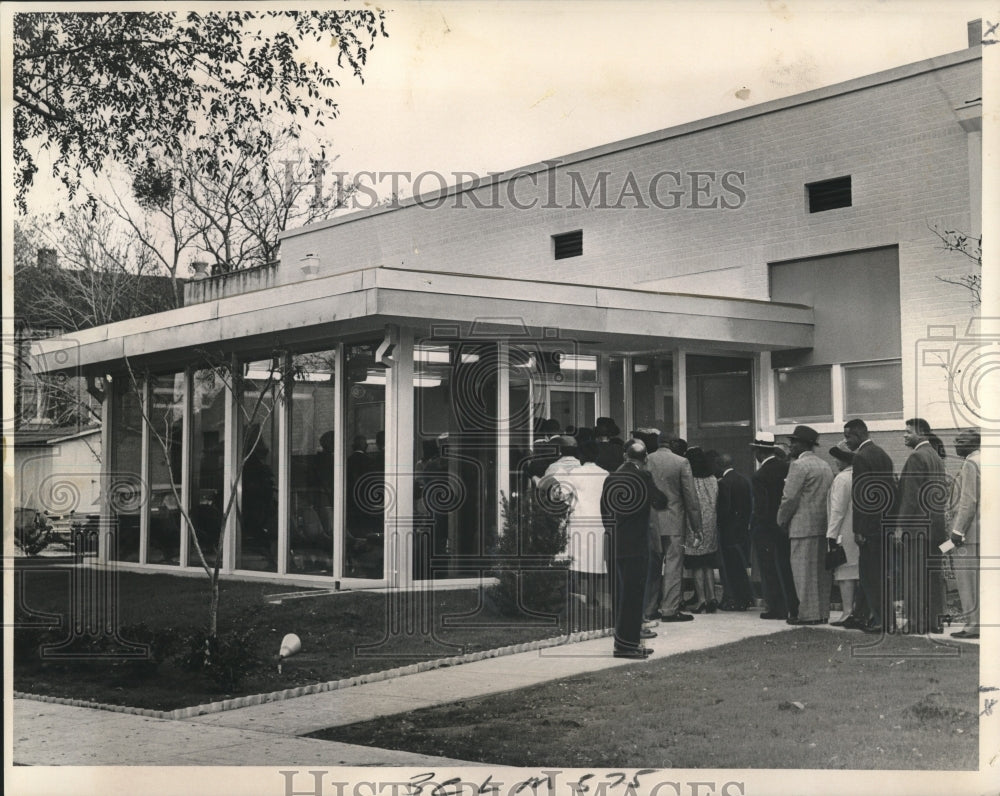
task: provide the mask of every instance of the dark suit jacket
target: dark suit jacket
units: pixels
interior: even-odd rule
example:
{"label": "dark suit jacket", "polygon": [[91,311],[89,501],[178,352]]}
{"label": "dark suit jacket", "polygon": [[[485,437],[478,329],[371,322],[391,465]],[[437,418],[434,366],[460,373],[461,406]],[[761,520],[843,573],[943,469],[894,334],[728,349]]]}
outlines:
{"label": "dark suit jacket", "polygon": [[932,444],[921,444],[910,455],[904,465],[899,482],[899,507],[896,518],[901,530],[910,525],[929,527],[930,541],[936,545],[942,543],[947,537],[945,519],[945,510],[948,504],[949,490],[943,462]]}
{"label": "dark suit jacket", "polygon": [[546,441],[536,443],[532,451],[522,464],[524,473],[529,477],[535,477],[539,478],[543,477],[548,466],[559,458],[559,450],[557,444]]}
{"label": "dark suit jacket", "polygon": [[626,461],[605,479],[602,495],[602,513],[606,516],[613,518],[613,534],[615,541],[615,556],[647,556],[651,509],[664,509],[667,503],[666,496],[656,487],[651,474],[630,461]]}
{"label": "dark suit jacket", "polygon": [[719,481],[717,516],[720,543],[724,546],[733,546],[746,544],[753,507],[752,487],[750,481],[734,469],[730,469]]}
{"label": "dark suit jacket", "polygon": [[853,532],[868,537],[877,537],[884,533],[885,519],[893,514],[897,491],[893,463],[887,453],[873,442],[866,442],[854,452],[852,484]]}
{"label": "dark suit jacket", "polygon": [[783,492],[784,482],[788,472],[788,463],[773,457],[759,467],[752,477],[753,508],[752,513],[755,530],[760,533],[773,534],[778,532],[777,515]]}
{"label": "dark suit jacket", "polygon": [[623,462],[624,446],[621,440],[615,438],[609,440],[598,442],[598,456],[596,460],[596,464],[609,472],[613,472],[617,470]]}

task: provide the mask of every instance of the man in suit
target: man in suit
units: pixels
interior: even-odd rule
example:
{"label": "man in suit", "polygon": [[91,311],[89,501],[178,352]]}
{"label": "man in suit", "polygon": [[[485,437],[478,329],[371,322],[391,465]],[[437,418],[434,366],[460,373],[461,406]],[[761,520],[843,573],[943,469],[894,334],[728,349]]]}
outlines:
{"label": "man in suit", "polygon": [[965,459],[953,486],[951,508],[949,516],[950,539],[957,547],[952,553],[953,566],[965,621],[964,628],[950,635],[956,638],[970,639],[979,638],[979,605],[978,582],[979,550],[979,499],[981,482],[980,471],[980,431],[973,428],[962,432],[955,440],[955,448],[958,455]]}
{"label": "man in suit", "polygon": [[719,489],[718,493],[717,514],[723,595],[721,610],[744,611],[754,603],[753,590],[748,576],[750,539],[749,532],[753,504],[751,482],[734,469],[732,457],[724,452],[717,458],[716,467]]}
{"label": "man in suit", "polygon": [[945,589],[938,546],[947,540],[945,513],[948,498],[947,479],[940,453],[930,439],[931,429],[923,418],[913,418],[905,421],[904,444],[913,450],[904,464],[899,481],[899,509],[896,516],[897,532],[900,541],[902,590],[907,627],[910,633],[940,633],[945,601]]}
{"label": "man in suit", "polygon": [[605,479],[602,495],[603,515],[612,518],[611,526],[617,582],[616,618],[614,636],[614,657],[645,659],[653,650],[641,646],[640,635],[642,628],[643,596],[648,562],[650,510],[665,508],[667,498],[656,487],[646,467],[646,448],[641,441],[632,439],[626,444],[623,464]]}
{"label": "man in suit", "polygon": [[832,468],[813,453],[820,436],[812,427],[799,425],[788,438],[793,460],[789,466],[777,515],[777,523],[789,539],[792,573],[799,604],[796,616],[789,616],[788,623],[806,625],[822,624],[828,621],[832,579],[824,564],[826,547],[825,536],[827,525],[827,498],[833,478]]}
{"label": "man in suit", "polygon": [[759,466],[752,478],[753,505],[751,533],[754,547],[760,564],[762,587],[766,608],[759,616],[763,619],[786,619],[790,616],[797,616],[798,606],[790,563],[790,548],[787,537],[780,532],[777,521],[777,514],[789,465],[778,455],[773,432],[759,432],[751,446]]}
{"label": "man in suit", "polygon": [[538,482],[544,475],[549,466],[560,458],[559,444],[558,440],[561,436],[559,422],[551,418],[542,421],[539,425],[538,434],[529,457],[522,463],[522,467],[527,477],[531,479],[533,485],[537,486]]}
{"label": "man in suit", "polygon": [[862,419],[851,419],[844,425],[844,438],[848,448],[854,453],[852,491],[852,523],[855,539],[859,547],[859,578],[860,594],[855,609],[860,615],[863,604],[867,603],[866,632],[882,633],[889,618],[886,602],[886,518],[890,516],[896,501],[896,483],[892,461],[886,452],[870,439],[867,426]]}
{"label": "man in suit", "polygon": [[[685,529],[689,523],[695,529],[701,529],[701,513],[690,464],[687,459],[674,453],[668,446],[654,443],[656,447],[648,454],[647,465],[657,488],[666,495],[667,504],[662,510],[654,511],[651,516],[651,529],[653,537],[646,587],[644,611],[647,619],[660,619],[665,622],[691,621],[694,616],[681,612],[681,608]],[[659,430],[650,429],[654,441],[661,436]]]}

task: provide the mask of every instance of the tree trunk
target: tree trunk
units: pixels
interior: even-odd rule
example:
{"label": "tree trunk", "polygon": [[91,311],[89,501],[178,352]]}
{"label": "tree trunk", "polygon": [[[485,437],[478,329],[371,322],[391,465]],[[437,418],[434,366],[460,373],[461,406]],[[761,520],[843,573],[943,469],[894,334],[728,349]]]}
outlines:
{"label": "tree trunk", "polygon": [[211,593],[210,610],[208,635],[210,639],[214,640],[217,636],[219,597],[219,586],[218,577],[214,576],[211,581]]}

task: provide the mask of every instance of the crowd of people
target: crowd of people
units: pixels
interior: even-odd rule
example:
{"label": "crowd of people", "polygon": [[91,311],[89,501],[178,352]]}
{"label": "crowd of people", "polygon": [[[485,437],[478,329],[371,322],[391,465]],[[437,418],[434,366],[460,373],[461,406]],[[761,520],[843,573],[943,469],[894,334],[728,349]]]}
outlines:
{"label": "crowd of people", "polygon": [[[828,450],[834,466],[817,456],[820,434],[803,424],[788,435],[787,449],[769,432],[759,432],[751,444],[757,467],[749,477],[735,470],[731,454],[702,449],[649,427],[636,429],[626,441],[612,418],[598,418],[594,428],[560,430],[552,421],[544,421],[534,455],[525,462],[525,473],[539,490],[568,506],[566,525],[571,594],[589,609],[606,608],[604,616],[614,621],[614,656],[643,659],[652,652],[645,641],[656,636],[657,624],[692,621],[695,614],[762,608],[759,618],[797,625],[831,624],[870,633],[942,633],[946,614],[944,569],[953,568],[966,624],[951,636],[978,639],[979,432],[973,428],[960,433],[953,445],[963,461],[959,475],[950,482],[944,468],[945,446],[921,417],[905,421],[904,443],[911,451],[898,477],[889,455],[872,440],[863,419],[846,422],[841,440]],[[830,622],[834,582],[838,586],[842,613]],[[685,601],[685,582],[693,583],[693,596]],[[715,572],[721,580],[721,600],[717,600]],[[590,614],[596,625],[603,626],[598,612]],[[757,574],[759,598],[750,574]]]}

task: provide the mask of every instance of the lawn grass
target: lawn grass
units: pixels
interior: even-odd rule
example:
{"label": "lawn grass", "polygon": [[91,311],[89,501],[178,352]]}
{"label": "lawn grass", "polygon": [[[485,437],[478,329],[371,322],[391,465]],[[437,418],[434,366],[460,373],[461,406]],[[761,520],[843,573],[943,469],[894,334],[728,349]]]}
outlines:
{"label": "lawn grass", "polygon": [[753,638],[723,646],[569,678],[528,688],[313,733],[310,737],[439,755],[489,764],[519,766],[852,769],[974,769],[978,767],[978,647],[956,644],[960,657],[940,657],[944,648],[921,637],[886,637],[877,649],[878,657],[861,657],[851,645],[872,643],[870,637],[803,627],[788,633]]}
{"label": "lawn grass", "polygon": [[[273,594],[309,593],[283,585],[225,581],[221,585],[219,633],[238,625],[257,626],[248,657],[257,659],[241,687],[224,691],[201,673],[188,671],[171,658],[154,667],[140,667],[115,659],[41,659],[32,643],[39,632],[16,627],[14,683],[15,691],[166,711],[249,694],[265,693],[303,685],[342,679],[430,660],[563,635],[564,629],[553,620],[548,623],[501,617],[482,602],[478,588],[421,593],[425,611],[416,613],[417,623],[409,613],[421,604],[412,593],[390,599],[385,592],[346,592],[306,596],[272,605]],[[174,575],[118,572],[117,627],[142,623],[152,630],[169,627],[190,631],[207,626],[208,578],[179,577]],[[45,568],[15,571],[15,589],[23,589],[22,607],[34,614],[49,612],[63,617],[48,639],[58,641],[68,636],[71,582],[70,569]],[[299,635],[303,651],[283,663],[281,675],[277,670],[277,652],[286,633]]]}

